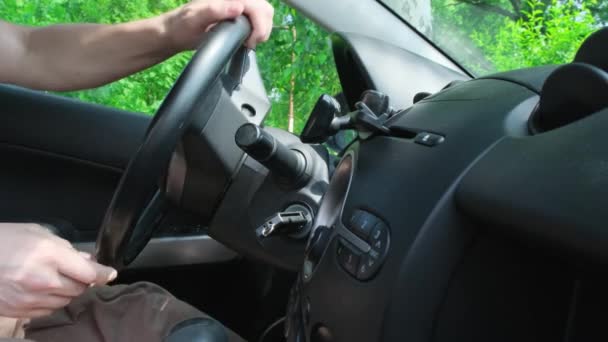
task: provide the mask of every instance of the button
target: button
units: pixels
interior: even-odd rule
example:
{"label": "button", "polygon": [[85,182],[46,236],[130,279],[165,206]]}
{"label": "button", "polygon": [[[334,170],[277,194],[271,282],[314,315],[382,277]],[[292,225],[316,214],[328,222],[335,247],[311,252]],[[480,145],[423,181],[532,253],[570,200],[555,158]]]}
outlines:
{"label": "button", "polygon": [[343,268],[349,273],[354,276],[356,276],[360,258],[360,254],[354,251],[354,247],[347,246],[344,241],[340,241],[338,245],[337,253],[338,261]]}
{"label": "button", "polygon": [[379,254],[379,258],[383,258],[388,250],[389,238],[389,231],[387,225],[382,222],[378,222],[374,227],[369,237],[369,242],[371,249]]}
{"label": "button", "polygon": [[357,235],[366,241],[371,231],[378,221],[378,218],[374,216],[374,215],[362,210],[356,210],[353,214],[351,218],[350,225],[350,230]]}
{"label": "button", "polygon": [[372,251],[364,256],[363,255],[360,261],[357,273],[357,279],[362,280],[367,280],[371,278],[376,272],[381,264],[379,257],[374,257]]}
{"label": "button", "polygon": [[389,228],[384,222],[378,221],[370,233],[368,240],[371,248],[367,254],[361,256],[356,277],[360,280],[369,280],[376,274],[387,255],[389,246]]}
{"label": "button", "polygon": [[419,144],[431,147],[435,146],[443,142],[446,139],[442,136],[437,134],[426,132],[421,132],[415,137],[414,141]]}

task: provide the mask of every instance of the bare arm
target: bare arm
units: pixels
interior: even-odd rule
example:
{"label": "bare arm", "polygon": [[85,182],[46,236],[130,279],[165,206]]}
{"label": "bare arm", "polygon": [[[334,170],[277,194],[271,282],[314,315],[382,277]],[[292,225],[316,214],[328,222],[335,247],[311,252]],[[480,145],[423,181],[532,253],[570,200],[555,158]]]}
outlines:
{"label": "bare arm", "polygon": [[254,31],[247,44],[251,46],[267,39],[272,26],[272,9],[264,0],[198,0],[157,17],[116,25],[85,24],[63,25],[35,28],[14,25],[0,21],[0,82],[17,84],[31,88],[62,91],[95,87],[121,78],[158,63],[178,52],[195,47],[202,33],[218,21],[235,17],[243,13],[249,16],[254,26]]}
{"label": "bare arm", "polygon": [[33,28],[17,26],[5,23],[0,25],[0,43],[3,47],[0,53],[0,77],[4,82],[17,84],[37,89],[60,90],[68,90],[93,87],[110,82],[155,64],[177,52],[165,40],[161,26],[157,24],[158,18],[117,25],[80,24],[76,25],[58,25],[41,28]]}

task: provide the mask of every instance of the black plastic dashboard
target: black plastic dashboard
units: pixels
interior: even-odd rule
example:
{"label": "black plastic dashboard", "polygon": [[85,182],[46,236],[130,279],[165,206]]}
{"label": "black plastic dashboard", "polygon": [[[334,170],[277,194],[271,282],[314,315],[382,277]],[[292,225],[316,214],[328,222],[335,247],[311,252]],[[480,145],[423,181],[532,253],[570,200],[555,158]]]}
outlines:
{"label": "black plastic dashboard", "polygon": [[[350,147],[333,178],[320,210],[326,205],[327,198],[344,198],[343,202],[331,204],[333,220],[320,221],[311,243],[323,242],[323,252],[306,258],[298,283],[291,294],[288,327],[291,341],[542,341],[563,339],[572,315],[571,300],[575,279],[561,259],[486,228],[490,224],[463,213],[455,196],[458,182],[483,155],[506,136],[515,139],[529,137],[528,119],[538,103],[542,85],[555,66],[515,71],[457,83],[440,91],[449,82],[467,78],[408,52],[397,53],[394,47],[381,47],[381,43],[357,36],[334,36],[334,51],[345,93],[351,104],[358,98],[360,89],[371,87],[386,92],[403,111],[387,123],[391,131],[426,132],[444,137],[439,144],[430,146],[416,139],[380,135],[357,143]],[[428,90],[437,92],[410,107],[414,93]],[[390,68],[376,67],[388,55],[395,56]],[[372,51],[384,51],[374,58]]]}

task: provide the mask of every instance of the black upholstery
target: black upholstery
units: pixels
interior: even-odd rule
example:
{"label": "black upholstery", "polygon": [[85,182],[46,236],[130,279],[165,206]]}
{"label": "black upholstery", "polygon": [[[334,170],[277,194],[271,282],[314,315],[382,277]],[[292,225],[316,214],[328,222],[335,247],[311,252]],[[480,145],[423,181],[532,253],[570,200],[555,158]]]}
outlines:
{"label": "black upholstery", "polygon": [[227,342],[229,341],[227,333],[224,327],[218,322],[209,318],[195,318],[180,323],[174,327],[165,342]]}

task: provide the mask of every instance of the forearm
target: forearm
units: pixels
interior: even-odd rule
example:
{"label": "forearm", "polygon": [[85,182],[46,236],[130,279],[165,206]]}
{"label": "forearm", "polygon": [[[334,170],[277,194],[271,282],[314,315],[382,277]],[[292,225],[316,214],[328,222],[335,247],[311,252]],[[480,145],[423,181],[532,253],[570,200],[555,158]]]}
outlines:
{"label": "forearm", "polygon": [[149,19],[115,25],[82,24],[72,25],[58,25],[41,28],[18,27],[22,48],[8,82],[38,89],[62,91],[95,87],[108,83],[153,65],[169,57],[177,52],[167,41],[161,16]]}

